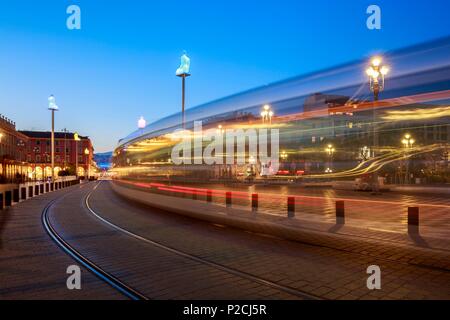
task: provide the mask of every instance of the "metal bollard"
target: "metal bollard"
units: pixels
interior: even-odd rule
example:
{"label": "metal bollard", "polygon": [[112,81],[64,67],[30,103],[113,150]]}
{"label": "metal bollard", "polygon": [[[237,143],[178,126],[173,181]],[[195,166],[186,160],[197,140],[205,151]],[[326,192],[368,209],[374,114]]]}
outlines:
{"label": "metal bollard", "polygon": [[20,201],[19,194],[19,189],[14,189],[13,192],[13,202],[18,203]]}
{"label": "metal bollard", "polygon": [[251,197],[251,201],[252,211],[255,212],[258,210],[258,194],[252,194]]}
{"label": "metal bollard", "polygon": [[408,233],[416,234],[419,233],[419,208],[417,207],[408,207]]}
{"label": "metal bollard", "polygon": [[230,192],[226,192],[226,207],[231,207],[232,205],[232,193]]}
{"label": "metal bollard", "polygon": [[31,198],[33,197],[33,186],[29,186],[28,191],[28,197]]}
{"label": "metal bollard", "polygon": [[3,193],[0,193],[0,210],[3,210],[4,206],[4,197]]}
{"label": "metal bollard", "polygon": [[207,202],[210,203],[212,202],[212,192],[211,190],[207,190],[206,199]]}
{"label": "metal bollard", "polygon": [[10,207],[12,204],[12,193],[9,189],[8,191],[5,191],[5,207]]}
{"label": "metal bollard", "polygon": [[345,224],[345,205],[344,201],[336,201],[336,224]]}
{"label": "metal bollard", "polygon": [[288,218],[292,218],[295,217],[295,197],[288,197],[287,203],[288,211]]}
{"label": "metal bollard", "polygon": [[21,190],[21,200],[26,200],[27,196],[26,191],[26,187],[22,187]]}

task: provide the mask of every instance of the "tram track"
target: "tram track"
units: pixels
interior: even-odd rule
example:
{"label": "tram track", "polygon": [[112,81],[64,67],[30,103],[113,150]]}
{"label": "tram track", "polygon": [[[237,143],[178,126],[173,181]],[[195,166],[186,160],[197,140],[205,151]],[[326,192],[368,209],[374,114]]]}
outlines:
{"label": "tram track", "polygon": [[102,268],[73,247],[58,233],[52,225],[49,218],[49,212],[52,206],[65,198],[68,194],[65,194],[49,202],[46,207],[43,209],[41,218],[43,226],[47,233],[58,246],[66,253],[100,279],[108,284],[132,300],[150,300],[145,295],[132,288]]}
{"label": "tram track", "polygon": [[[84,198],[84,203],[90,214],[103,223],[113,229],[145,244],[183,258],[209,267],[258,284],[276,291],[282,292],[296,298],[308,300],[320,300],[324,298],[303,291],[279,284],[274,282],[243,271],[238,270],[188,253],[141,236],[123,228],[102,217],[99,213],[94,211],[90,205],[89,199],[101,183],[100,181]],[[103,268],[94,261],[83,254],[82,250],[77,249],[61,236],[51,223],[50,218],[50,212],[52,207],[64,199],[67,193],[53,200],[46,206],[42,212],[42,223],[47,233],[58,246],[67,254],[100,279],[114,288],[132,300],[148,300],[152,299],[135,288],[127,284],[124,280],[117,277]]]}

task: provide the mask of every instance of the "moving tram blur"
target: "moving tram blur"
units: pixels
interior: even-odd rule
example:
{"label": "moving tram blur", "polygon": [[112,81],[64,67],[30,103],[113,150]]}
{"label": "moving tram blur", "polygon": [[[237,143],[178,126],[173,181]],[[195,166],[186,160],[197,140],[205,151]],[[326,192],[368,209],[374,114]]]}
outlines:
{"label": "moving tram blur", "polygon": [[[357,181],[361,187],[366,189],[373,174],[377,174],[383,184],[421,184],[450,183],[450,174],[448,150],[450,134],[450,38],[443,38],[432,42],[382,54],[383,60],[392,68],[379,99],[375,102],[366,72],[368,61],[364,60],[286,80],[227,97],[186,110],[185,134],[190,134],[194,128],[194,121],[202,121],[203,129],[280,129],[280,165],[277,172],[270,172],[270,165],[248,156],[245,165],[220,165],[192,164],[174,165],[171,157],[172,148],[181,140],[173,133],[182,127],[180,114],[176,114],[157,121],[119,141],[114,153],[112,170],[116,178],[141,181],[189,183],[228,182],[290,182],[309,183],[328,181]],[[375,129],[377,136],[377,144],[373,143]]]}

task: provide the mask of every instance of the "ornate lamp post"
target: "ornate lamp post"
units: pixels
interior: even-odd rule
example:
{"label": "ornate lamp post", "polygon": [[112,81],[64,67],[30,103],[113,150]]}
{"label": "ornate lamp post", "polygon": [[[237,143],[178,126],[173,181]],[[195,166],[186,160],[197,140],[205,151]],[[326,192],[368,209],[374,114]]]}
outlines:
{"label": "ornate lamp post", "polygon": [[[410,134],[406,134],[403,139],[402,142],[403,146],[404,144],[405,151],[405,155],[409,150],[413,149],[413,144],[414,146],[415,141],[411,136]],[[410,180],[409,173],[409,159],[406,159],[405,181],[406,184],[408,184]]]}
{"label": "ornate lamp post", "polygon": [[[375,102],[379,100],[379,93],[385,89],[385,77],[389,72],[389,68],[385,65],[382,64],[382,57],[375,57],[371,60],[369,68],[365,71],[369,78],[369,85],[370,89],[373,93]],[[372,121],[373,137],[373,157],[375,158],[376,154],[374,153],[377,151],[379,142],[378,136],[378,132],[376,126],[377,114],[375,104],[373,107]],[[373,193],[378,193],[379,187],[378,177],[378,173],[374,171],[372,189]]]}
{"label": "ornate lamp post", "polygon": [[223,135],[225,132],[225,130],[222,125],[218,125],[217,129],[216,130],[217,134]]}
{"label": "ornate lamp post", "polygon": [[262,109],[261,114],[260,113],[263,123],[269,122],[270,125],[272,122],[272,118],[274,115],[274,114],[273,110],[272,110],[270,105],[266,104],[267,105],[264,105]]}
{"label": "ornate lamp post", "polygon": [[333,146],[334,145],[329,144],[326,148],[325,151],[327,152],[329,159],[329,166],[326,170],[325,172],[329,173],[332,172],[333,162],[333,154],[334,154],[336,150]]}

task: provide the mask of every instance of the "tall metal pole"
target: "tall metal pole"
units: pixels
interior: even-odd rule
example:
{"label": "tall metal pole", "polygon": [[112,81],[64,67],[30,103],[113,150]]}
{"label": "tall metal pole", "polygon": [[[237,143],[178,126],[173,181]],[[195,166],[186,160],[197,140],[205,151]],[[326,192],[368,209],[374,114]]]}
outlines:
{"label": "tall metal pole", "polygon": [[[373,127],[373,158],[376,158],[376,151],[378,148],[379,141],[378,136],[378,132],[376,124],[377,118],[377,110],[375,105],[379,100],[379,85],[377,82],[374,87],[374,92],[373,90],[374,96],[373,115],[373,119],[372,123]],[[378,193],[379,191],[379,178],[378,171],[375,171],[373,175],[373,188],[372,192],[374,193]]]}
{"label": "tall metal pole", "polygon": [[76,155],[75,166],[76,173],[75,175],[77,179],[78,177],[78,140],[75,139],[75,150],[76,148],[75,157]]}
{"label": "tall metal pole", "polygon": [[185,129],[185,83],[186,75],[182,75],[182,128]]}
{"label": "tall metal pole", "polygon": [[51,141],[51,159],[52,177],[52,183],[55,181],[54,170],[55,163],[54,162],[55,157],[54,156],[55,139],[54,136],[54,114],[55,110],[51,110],[52,112],[52,122]]}

